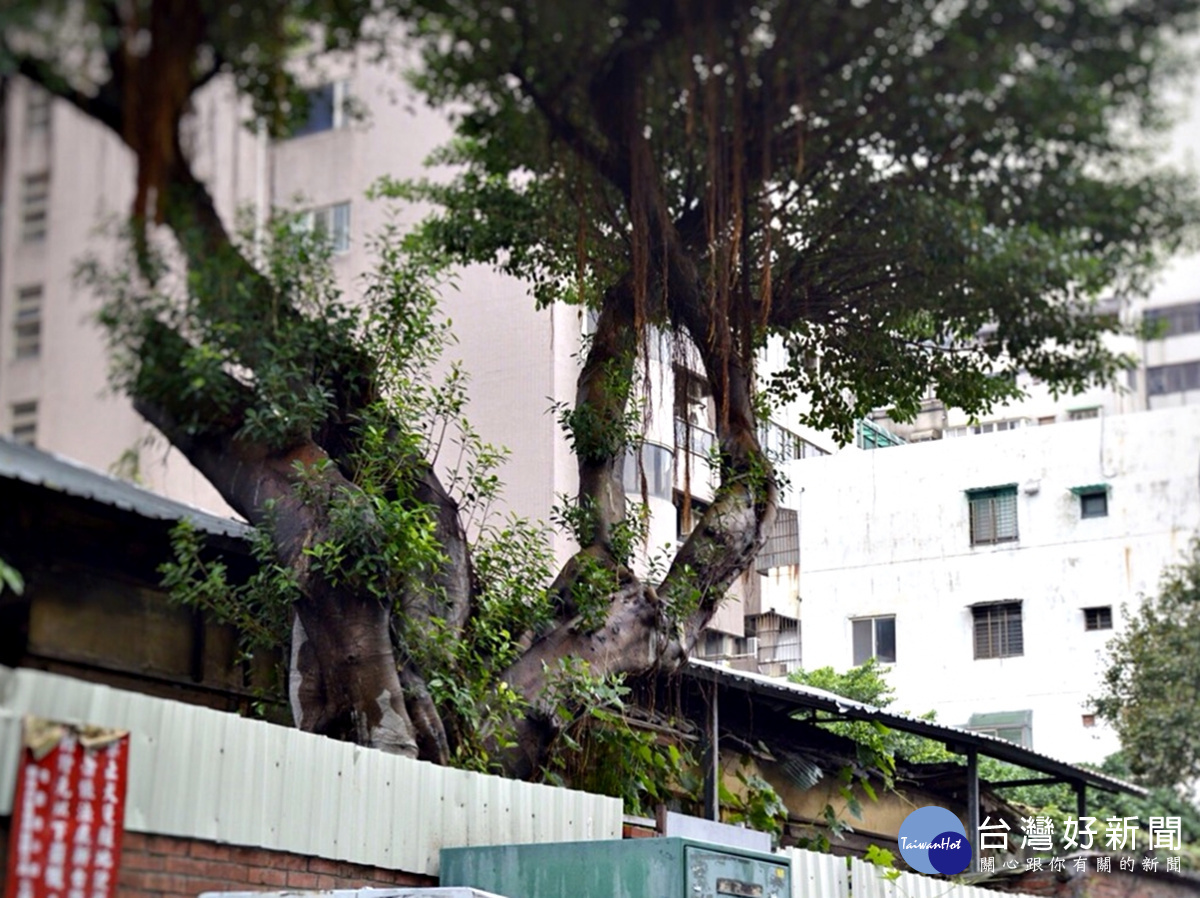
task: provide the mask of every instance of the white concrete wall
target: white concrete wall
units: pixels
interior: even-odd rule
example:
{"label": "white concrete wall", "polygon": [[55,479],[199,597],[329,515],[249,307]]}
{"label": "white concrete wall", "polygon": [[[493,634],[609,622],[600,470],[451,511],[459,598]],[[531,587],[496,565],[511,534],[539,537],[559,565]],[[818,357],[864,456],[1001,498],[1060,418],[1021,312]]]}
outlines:
{"label": "white concrete wall", "polygon": [[[974,713],[1033,710],[1033,747],[1069,761],[1099,761],[1117,745],[1105,727],[1085,728],[1081,719],[1099,686],[1103,647],[1111,631],[1085,632],[1082,607],[1111,605],[1116,627],[1124,621],[1121,606],[1154,589],[1165,565],[1177,559],[1200,523],[1200,407],[1192,407],[1117,416],[991,435],[811,459],[793,466],[792,477],[799,487],[803,658],[806,669],[829,665],[842,670],[852,665],[851,620],[857,617],[896,615],[897,658],[888,675],[897,690],[899,708],[919,713],[935,708],[942,723],[961,725]],[[974,660],[971,604],[1008,599],[1022,600],[1025,651],[1022,657]],[[971,547],[966,489],[1018,483],[1018,542]],[[1079,500],[1069,488],[1099,483],[1111,484],[1108,517],[1080,519]]]}

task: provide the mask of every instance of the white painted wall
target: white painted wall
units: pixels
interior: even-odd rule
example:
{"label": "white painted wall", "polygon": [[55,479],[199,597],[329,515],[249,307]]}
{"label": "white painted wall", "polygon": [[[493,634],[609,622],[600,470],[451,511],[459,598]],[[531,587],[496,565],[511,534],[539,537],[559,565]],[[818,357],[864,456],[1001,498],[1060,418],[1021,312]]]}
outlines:
{"label": "white painted wall", "polygon": [[[1101,653],[1110,631],[1085,632],[1082,607],[1111,605],[1118,628],[1124,619],[1121,606],[1154,589],[1165,565],[1177,559],[1200,524],[1200,407],[1192,406],[806,460],[793,466],[792,478],[800,489],[802,631],[804,667],[831,665],[844,670],[852,665],[851,619],[893,613],[896,617],[897,658],[888,677],[897,690],[899,708],[919,712],[935,709],[941,722],[964,725],[973,713],[1033,710],[1033,747],[1069,761],[1098,761],[1117,747],[1106,727],[1085,728],[1081,719],[1100,683]],[[974,660],[971,604],[1006,599],[1022,600],[1025,655],[1016,658]],[[1019,542],[971,547],[966,490],[1017,482]],[[1110,483],[1109,516],[1082,520],[1071,487]]]}

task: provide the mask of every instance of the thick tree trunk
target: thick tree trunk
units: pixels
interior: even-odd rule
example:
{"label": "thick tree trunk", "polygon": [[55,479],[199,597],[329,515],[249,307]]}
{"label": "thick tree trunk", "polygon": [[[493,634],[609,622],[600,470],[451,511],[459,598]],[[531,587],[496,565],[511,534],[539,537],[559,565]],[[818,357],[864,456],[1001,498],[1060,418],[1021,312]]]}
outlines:
{"label": "thick tree trunk", "polygon": [[[418,751],[416,732],[408,713],[390,635],[390,608],[376,600],[333,587],[313,566],[305,550],[328,537],[322,511],[306,503],[294,488],[302,476],[310,493],[318,483],[327,496],[352,487],[333,465],[319,465],[328,456],[309,441],[278,453],[238,440],[236,424],[213,425],[201,434],[180,425],[168,407],[152,404],[145,394],[134,401],[138,411],[170,440],[241,515],[270,533],[278,563],[293,571],[301,597],[296,606],[297,621],[293,659],[296,663],[290,690],[298,727],[415,757]],[[180,337],[164,329],[159,337],[180,346]],[[226,388],[237,391],[232,379]]]}

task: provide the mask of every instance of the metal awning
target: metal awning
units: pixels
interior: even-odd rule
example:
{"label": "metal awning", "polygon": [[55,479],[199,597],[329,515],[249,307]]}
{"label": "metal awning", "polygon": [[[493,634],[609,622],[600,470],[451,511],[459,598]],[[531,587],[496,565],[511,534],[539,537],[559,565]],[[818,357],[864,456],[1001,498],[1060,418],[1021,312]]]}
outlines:
{"label": "metal awning", "polygon": [[993,492],[1007,490],[1015,490],[1019,484],[1014,482],[981,487],[971,487],[964,490],[969,496],[971,494]]}
{"label": "metal awning", "polygon": [[0,438],[0,480],[13,480],[121,509],[151,519],[173,522],[186,519],[203,532],[240,539],[247,539],[252,529],[243,522],[218,516],[189,505],[169,499],[56,455]]}
{"label": "metal awning", "polygon": [[[943,742],[949,750],[966,757],[967,819],[979,822],[981,805],[978,760],[981,755],[1010,763],[1039,774],[1037,778],[990,783],[995,787],[1061,782],[1069,784],[1075,792],[1079,817],[1086,816],[1086,790],[1088,786],[1110,792],[1122,792],[1143,797],[1148,794],[1146,789],[1098,772],[1064,762],[1000,738],[894,712],[843,697],[827,691],[755,673],[734,670],[693,658],[681,672],[697,681],[709,684],[710,698],[708,729],[710,771],[705,784],[706,812],[716,820],[718,815],[720,706],[730,693],[741,693],[753,701],[756,711],[769,710],[791,717],[806,710],[819,722],[823,713],[829,719],[876,722],[891,728]],[[977,834],[969,831],[968,838],[977,850]]]}
{"label": "metal awning", "polygon": [[785,713],[808,711],[848,720],[875,721],[894,729],[919,735],[942,742],[952,751],[966,755],[968,750],[1034,771],[1056,781],[1089,786],[1110,792],[1121,792],[1144,797],[1149,793],[1146,789],[1099,772],[1064,762],[1050,756],[999,738],[876,707],[812,687],[754,673],[729,669],[707,661],[691,659],[683,672],[688,676],[715,684],[723,691],[747,693]]}

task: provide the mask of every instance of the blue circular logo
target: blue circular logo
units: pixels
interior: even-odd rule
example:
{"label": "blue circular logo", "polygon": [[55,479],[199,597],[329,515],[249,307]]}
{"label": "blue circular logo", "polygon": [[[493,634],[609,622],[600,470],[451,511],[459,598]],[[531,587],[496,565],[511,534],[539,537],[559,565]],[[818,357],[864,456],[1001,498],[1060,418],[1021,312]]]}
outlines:
{"label": "blue circular logo", "polygon": [[972,849],[961,821],[949,810],[935,806],[926,806],[918,809],[909,814],[900,827],[898,838],[899,850],[904,861],[915,870],[927,874],[955,875],[969,869],[972,857]]}

